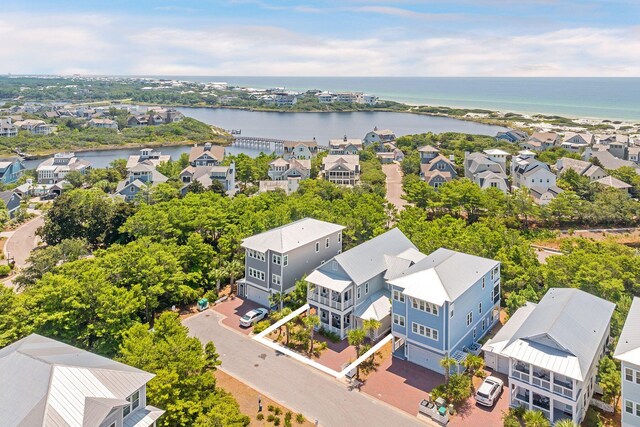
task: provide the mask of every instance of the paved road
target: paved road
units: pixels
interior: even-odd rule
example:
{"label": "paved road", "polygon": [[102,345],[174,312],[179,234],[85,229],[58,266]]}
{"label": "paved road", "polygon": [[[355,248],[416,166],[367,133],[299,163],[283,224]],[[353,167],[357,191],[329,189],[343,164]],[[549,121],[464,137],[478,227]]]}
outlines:
{"label": "paved road", "polygon": [[192,335],[199,337],[203,342],[214,341],[222,361],[222,369],[263,394],[297,412],[301,412],[310,420],[318,419],[320,427],[340,427],[344,426],[359,427],[383,427],[394,426],[411,427],[426,426],[422,422],[363,393],[347,390],[346,385],[324,374],[276,352],[237,332],[220,325],[221,315],[211,309],[184,320],[183,324],[189,328]]}
{"label": "paved road", "polygon": [[399,163],[392,163],[390,164],[383,164],[382,169],[386,176],[386,182],[387,200],[396,206],[397,210],[402,210],[406,204],[405,200],[400,197],[404,194],[402,187],[402,177],[401,168]]}
{"label": "paved road", "polygon": [[32,249],[36,247],[40,239],[35,233],[38,228],[44,224],[44,220],[42,216],[38,216],[15,230],[5,243],[4,250],[6,258],[10,256],[14,257],[16,267],[22,268],[26,265],[26,261],[29,256]]}

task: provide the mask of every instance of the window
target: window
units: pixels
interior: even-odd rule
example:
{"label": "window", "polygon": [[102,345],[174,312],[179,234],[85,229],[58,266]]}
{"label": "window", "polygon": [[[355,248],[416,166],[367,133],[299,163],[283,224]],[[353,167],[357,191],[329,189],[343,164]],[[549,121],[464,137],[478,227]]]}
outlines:
{"label": "window", "polygon": [[485,289],[485,278],[483,275],[482,280],[482,289]]}
{"label": "window", "polygon": [[478,310],[479,314],[482,314],[482,303],[481,301],[478,305]]}
{"label": "window", "polygon": [[466,321],[466,325],[469,326],[470,326],[473,321],[473,313],[471,312],[470,311],[467,315]]}
{"label": "window", "polygon": [[138,408],[140,403],[139,399],[140,397],[139,391],[137,391],[133,393],[130,400],[131,401],[131,405],[132,411]]}
{"label": "window", "polygon": [[451,319],[454,315],[454,305],[452,302],[450,305],[450,317]]}
{"label": "window", "polygon": [[477,328],[474,328],[473,331],[473,339],[475,340],[477,337]]}
{"label": "window", "polygon": [[498,278],[499,278],[499,266],[496,266],[492,271],[491,277],[493,281]]}
{"label": "window", "polygon": [[395,290],[393,292],[393,299],[402,303],[406,302],[405,301],[405,297],[404,295],[401,291]]}
{"label": "window", "polygon": [[337,237],[337,240],[340,244],[341,240],[341,233],[339,233]]}
{"label": "window", "polygon": [[412,325],[412,329],[413,333],[435,340],[438,340],[438,331],[425,326],[424,325],[413,322]]}
{"label": "window", "polygon": [[625,403],[625,412],[630,413],[628,414],[633,414],[633,409],[634,405],[632,401],[626,400]]}
{"label": "window", "polygon": [[330,239],[328,238],[326,238],[325,243],[325,247],[328,248],[329,248],[330,244]]}
{"label": "window", "polygon": [[361,288],[359,285],[356,290],[356,296],[358,300],[361,296]]}
{"label": "window", "polygon": [[367,281],[364,286],[365,286],[365,295],[368,294],[369,290],[369,284]]}
{"label": "window", "polygon": [[288,255],[284,255],[283,260],[283,266],[287,266],[288,264]]}
{"label": "window", "polygon": [[249,276],[256,279],[264,281],[265,279],[265,273],[262,271],[249,267],[248,272],[249,272]]}
{"label": "window", "polygon": [[633,382],[633,370],[629,368],[625,368],[625,377],[626,381]]}
{"label": "window", "polygon": [[393,323],[401,327],[405,327],[405,317],[397,314],[394,314],[393,317]]}
{"label": "window", "polygon": [[315,251],[316,253],[319,252],[319,242],[316,242],[315,245]]}
{"label": "window", "polygon": [[281,285],[281,276],[280,276],[276,274],[272,274],[272,283],[276,285]]}
{"label": "window", "polygon": [[636,416],[640,416],[640,404],[636,403]]}
{"label": "window", "polygon": [[485,331],[485,320],[487,319],[483,319],[482,322],[482,331]]}
{"label": "window", "polygon": [[273,254],[272,257],[272,263],[278,265],[282,264],[281,263],[281,256],[276,254]]}
{"label": "window", "polygon": [[436,305],[420,300],[413,298],[412,299],[412,307],[415,309],[430,313],[436,316],[438,315],[438,308]]}
{"label": "window", "polygon": [[265,261],[265,254],[261,252],[256,251],[251,249],[247,249],[247,255],[251,258],[257,259],[261,261]]}

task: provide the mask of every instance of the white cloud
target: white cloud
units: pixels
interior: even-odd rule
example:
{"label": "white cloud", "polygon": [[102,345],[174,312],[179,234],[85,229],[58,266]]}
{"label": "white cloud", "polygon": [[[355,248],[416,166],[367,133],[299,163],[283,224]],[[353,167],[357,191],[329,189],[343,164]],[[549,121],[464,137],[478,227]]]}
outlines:
{"label": "white cloud", "polygon": [[576,28],[516,36],[502,35],[498,26],[492,34],[456,33],[452,35],[439,34],[409,39],[378,32],[352,39],[316,35],[313,31],[304,34],[277,27],[230,25],[207,28],[180,28],[170,22],[130,22],[114,16],[90,15],[39,16],[14,14],[0,16],[0,38],[3,42],[3,57],[1,72],[22,73],[68,73],[174,75],[272,75],[341,76],[640,76],[640,27],[608,29],[596,28]]}

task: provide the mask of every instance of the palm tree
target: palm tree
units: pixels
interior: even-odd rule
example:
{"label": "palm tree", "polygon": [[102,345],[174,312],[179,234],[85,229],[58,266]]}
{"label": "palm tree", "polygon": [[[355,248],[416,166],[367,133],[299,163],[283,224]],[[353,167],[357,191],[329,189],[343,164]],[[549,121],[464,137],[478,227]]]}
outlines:
{"label": "palm tree", "polygon": [[[285,330],[286,337],[285,338],[285,346],[288,346],[289,342],[289,334],[290,336],[289,326],[288,322],[283,325],[283,326]],[[291,308],[287,307],[285,307],[280,311],[282,318],[289,316],[292,312]]]}
{"label": "palm tree", "polygon": [[363,321],[363,329],[368,332],[369,337],[372,342],[374,340],[373,336],[374,332],[380,328],[381,326],[381,322],[375,319],[368,319]]}
{"label": "palm tree", "polygon": [[550,423],[541,411],[526,411],[523,417],[525,427],[550,427]]}
{"label": "palm tree", "polygon": [[449,356],[445,356],[445,357],[441,359],[439,363],[441,367],[444,367],[445,383],[449,383],[450,372],[451,368],[456,365],[457,361],[451,357]]}
{"label": "palm tree", "polygon": [[484,360],[482,357],[471,354],[469,354],[465,359],[462,364],[467,369],[468,373],[472,376],[478,371],[484,367]]}
{"label": "palm tree", "polygon": [[579,426],[570,419],[564,419],[555,423],[555,427],[577,427]]}
{"label": "palm tree", "polygon": [[[358,329],[352,329],[347,332],[348,344],[354,346],[356,350],[356,357],[360,357],[362,345],[366,337],[366,333],[364,329],[356,328]],[[356,367],[356,378],[359,379],[359,375],[360,371],[359,368],[359,364]]]}
{"label": "palm tree", "polygon": [[233,286],[236,277],[241,274],[245,266],[237,260],[235,259],[225,263],[225,269],[230,281],[229,283],[231,288]]}
{"label": "palm tree", "polygon": [[309,357],[313,354],[314,342],[314,336],[315,328],[320,326],[320,321],[319,316],[315,315],[307,315],[303,320],[304,323],[309,332],[310,336],[310,345],[308,353]]}

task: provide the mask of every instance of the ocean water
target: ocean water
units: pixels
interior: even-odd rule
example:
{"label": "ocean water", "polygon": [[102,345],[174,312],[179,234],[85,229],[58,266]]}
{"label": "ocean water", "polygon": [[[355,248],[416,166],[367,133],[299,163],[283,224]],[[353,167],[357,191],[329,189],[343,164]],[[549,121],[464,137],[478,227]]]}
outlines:
{"label": "ocean water", "polygon": [[525,113],[538,113],[571,117],[583,117],[640,122],[640,78],[461,78],[401,77],[249,77],[227,76],[161,76],[166,78],[202,82],[222,81],[234,85],[259,88],[283,87],[292,90],[319,89],[333,91],[356,91],[370,93],[385,99],[411,104],[484,109]]}

